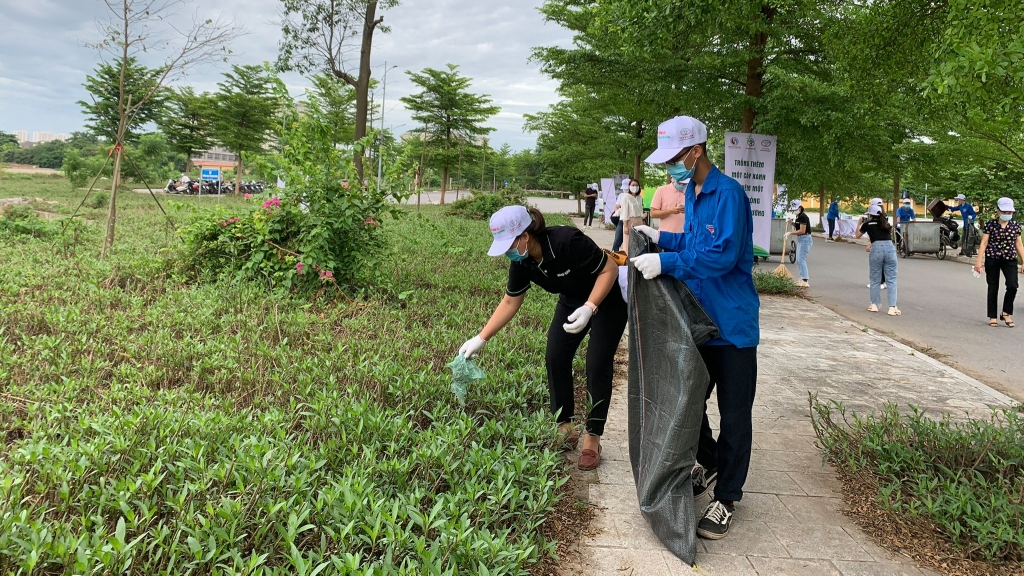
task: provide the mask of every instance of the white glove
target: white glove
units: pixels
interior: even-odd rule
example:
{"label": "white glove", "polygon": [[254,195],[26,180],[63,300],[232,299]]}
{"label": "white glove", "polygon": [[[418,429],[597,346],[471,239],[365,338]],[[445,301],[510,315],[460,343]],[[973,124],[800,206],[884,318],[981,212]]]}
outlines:
{"label": "white glove", "polygon": [[631,261],[646,280],[651,280],[661,275],[662,271],[661,259],[659,254],[647,254],[632,258]]}
{"label": "white glove", "polygon": [[645,235],[649,238],[656,244],[659,242],[660,236],[660,231],[654,229],[650,227],[645,225],[633,227],[633,229]]}
{"label": "white glove", "polygon": [[477,335],[463,344],[459,351],[459,355],[461,355],[468,359],[479,356],[479,353],[487,342],[478,335]]}
{"label": "white glove", "polygon": [[593,310],[588,306],[584,305],[578,309],[567,318],[569,322],[563,325],[563,329],[570,334],[577,334],[583,331],[594,314]]}

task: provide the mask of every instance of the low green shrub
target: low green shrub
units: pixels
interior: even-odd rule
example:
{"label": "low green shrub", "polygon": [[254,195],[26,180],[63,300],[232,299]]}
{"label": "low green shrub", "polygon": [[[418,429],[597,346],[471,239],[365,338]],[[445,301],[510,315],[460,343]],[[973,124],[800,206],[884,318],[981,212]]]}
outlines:
{"label": "low green shrub", "polygon": [[40,218],[34,209],[30,204],[20,204],[6,207],[0,212],[0,233],[4,233],[16,235],[25,235],[45,239],[54,237],[61,232],[60,224]]}
{"label": "low green shrub", "polygon": [[448,211],[450,215],[479,220],[486,220],[503,207],[514,205],[525,205],[526,199],[522,190],[518,185],[512,184],[493,193],[479,192],[469,197],[458,200],[449,205]]}
{"label": "low green shrub", "polygon": [[109,206],[110,193],[101,190],[95,192],[86,200],[85,205],[86,207],[94,209],[101,209]]}
{"label": "low green shrub", "polygon": [[782,277],[769,272],[754,270],[753,275],[754,283],[758,293],[768,295],[780,295],[789,296],[797,294],[797,287],[792,279]]}
{"label": "low green shrub", "polygon": [[834,401],[820,402],[815,399],[812,408],[812,420],[822,448],[831,462],[848,474],[869,480],[877,489],[877,503],[883,508],[926,519],[968,559],[1012,563],[1024,563],[1024,415],[1014,410],[994,411],[991,420],[955,420],[947,415],[938,420],[913,407],[908,415],[901,413],[896,405],[889,405],[877,414],[847,416],[843,405]]}

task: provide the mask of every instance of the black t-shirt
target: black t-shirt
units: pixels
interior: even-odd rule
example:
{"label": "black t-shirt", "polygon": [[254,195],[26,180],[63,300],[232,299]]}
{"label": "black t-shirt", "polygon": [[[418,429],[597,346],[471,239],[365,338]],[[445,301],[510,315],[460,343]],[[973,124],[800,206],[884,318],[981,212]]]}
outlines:
{"label": "black t-shirt", "polygon": [[581,304],[587,301],[594,287],[597,278],[606,265],[607,256],[592,239],[574,227],[558,226],[548,228],[546,237],[539,238],[543,254],[543,261],[538,265],[531,257],[519,262],[511,262],[506,293],[511,296],[523,295],[533,283],[550,293],[559,294],[568,302]]}
{"label": "black t-shirt", "polygon": [[596,204],[597,199],[598,197],[597,192],[593,189],[590,188],[586,189],[584,199],[587,204]]}
{"label": "black t-shirt", "polygon": [[802,234],[807,235],[811,234],[811,227],[809,218],[803,210],[796,218],[793,225],[795,230],[798,234],[801,234],[800,230],[801,230],[802,225],[806,225],[806,228],[804,228]]}
{"label": "black t-shirt", "polygon": [[869,236],[871,243],[882,241],[891,241],[891,228],[883,229],[879,218],[870,218],[862,223],[860,231]]}

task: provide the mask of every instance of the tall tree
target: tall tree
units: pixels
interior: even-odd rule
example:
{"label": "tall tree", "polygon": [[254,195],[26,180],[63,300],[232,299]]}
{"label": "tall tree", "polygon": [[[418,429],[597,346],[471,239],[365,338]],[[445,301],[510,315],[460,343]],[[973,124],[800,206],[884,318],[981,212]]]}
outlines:
{"label": "tall tree", "polygon": [[166,136],[169,147],[174,151],[186,155],[185,173],[190,171],[193,157],[196,152],[208,150],[213,144],[213,118],[214,106],[213,99],[208,93],[196,94],[192,87],[186,86],[173,91],[168,98],[168,108],[155,120]]}
{"label": "tall tree", "polygon": [[[167,99],[167,91],[160,87],[160,80],[164,73],[163,69],[151,68],[141,65],[133,55],[122,62],[121,58],[115,58],[111,63],[103,62],[98,65],[93,75],[87,76],[84,86],[90,95],[90,101],[77,101],[87,118],[86,127],[94,134],[105,139],[112,144],[116,144],[120,138],[121,143],[133,143],[138,140],[140,127],[157,120],[163,115]],[[129,106],[129,98],[132,102],[131,113],[125,119],[122,131],[121,111]]]}
{"label": "tall tree", "polygon": [[307,92],[307,98],[311,103],[315,102],[323,115],[323,124],[331,127],[330,143],[334,145],[353,142],[354,138],[356,98],[356,90],[346,83],[331,75],[321,74],[312,78],[313,87]]}
{"label": "tall tree", "polygon": [[[117,124],[111,140],[114,145],[114,166],[106,231],[101,258],[105,258],[113,244],[116,230],[116,196],[120,178],[123,143],[136,119],[163,91],[164,84],[175,75],[181,75],[193,66],[208,62],[227,53],[227,43],[242,32],[229,21],[195,18],[190,26],[173,26],[167,20],[186,4],[188,0],[103,0],[112,17],[106,22],[100,23],[101,39],[92,46],[112,54],[118,66],[117,80],[113,85],[116,89]],[[129,67],[136,56],[145,53],[150,59],[165,54],[159,73],[139,94],[133,93],[129,80]]]}
{"label": "tall tree", "polygon": [[283,83],[269,66],[243,65],[234,65],[231,72],[224,73],[224,80],[218,84],[219,91],[214,95],[214,124],[217,140],[225,147],[236,153],[237,161],[235,192],[239,191],[244,165],[244,155],[261,152],[275,130],[280,126],[280,115],[287,100],[287,91]]}
{"label": "tall tree", "polygon": [[495,130],[482,124],[501,109],[492,105],[488,95],[477,95],[468,91],[472,80],[458,73],[458,66],[449,63],[446,70],[427,68],[419,73],[407,72],[413,83],[422,88],[421,92],[400,99],[412,113],[412,118],[426,127],[423,131],[425,144],[430,147],[432,163],[442,168],[441,205],[445,201],[450,169],[457,164],[460,148],[474,147],[477,139]]}
{"label": "tall tree", "polygon": [[[398,6],[399,0],[281,0],[283,6],[282,27],[282,39],[279,46],[278,68],[283,71],[296,70],[302,73],[328,72],[356,89],[356,108],[354,138],[357,142],[367,136],[372,43],[375,31],[388,32],[387,28],[382,25],[384,18],[377,15],[378,10],[385,10]],[[363,149],[356,147],[354,159],[359,180],[363,181]],[[358,51],[358,65],[352,66],[353,57]],[[359,72],[352,73],[354,66]]]}

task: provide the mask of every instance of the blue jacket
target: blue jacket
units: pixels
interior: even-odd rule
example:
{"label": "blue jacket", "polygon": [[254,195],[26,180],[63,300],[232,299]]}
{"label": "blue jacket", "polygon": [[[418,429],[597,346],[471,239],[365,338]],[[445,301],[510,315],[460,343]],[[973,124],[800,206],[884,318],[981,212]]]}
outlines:
{"label": "blue jacket", "polygon": [[662,272],[685,282],[720,330],[720,337],[710,341],[706,345],[733,345],[739,348],[756,347],[759,343],[759,299],[752,277],[754,261],[752,233],[753,222],[749,200],[742,186],[735,180],[723,174],[714,165],[706,178],[700,196],[695,195],[695,183],[691,180],[685,192],[687,211],[685,230],[682,234],[661,232],[658,245],[665,250],[661,255]]}
{"label": "blue jacket", "polygon": [[897,215],[899,222],[908,222],[913,220],[916,216],[912,208],[905,206],[901,206],[897,211]]}
{"label": "blue jacket", "polygon": [[834,201],[830,205],[826,217],[828,219],[839,219],[839,207],[838,202]]}
{"label": "blue jacket", "polygon": [[969,203],[965,202],[962,205],[953,207],[948,207],[949,211],[954,212],[960,212],[965,226],[969,225],[968,218],[972,221],[976,219],[977,214],[973,208]]}

